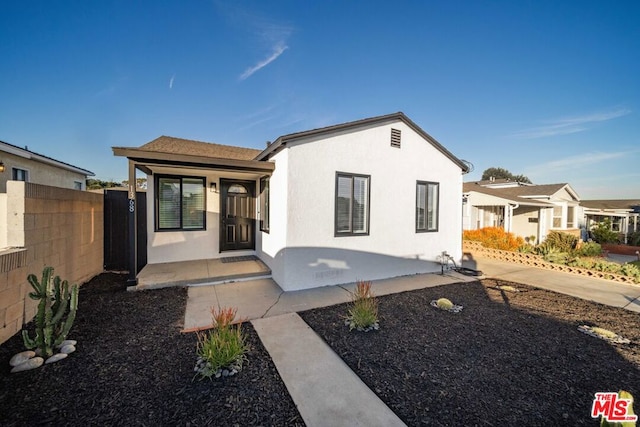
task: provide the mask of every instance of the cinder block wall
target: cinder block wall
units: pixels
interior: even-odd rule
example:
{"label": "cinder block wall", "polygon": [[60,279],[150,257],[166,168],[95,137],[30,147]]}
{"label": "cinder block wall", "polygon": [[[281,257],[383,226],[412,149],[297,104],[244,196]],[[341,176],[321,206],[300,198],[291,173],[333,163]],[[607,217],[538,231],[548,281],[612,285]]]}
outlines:
{"label": "cinder block wall", "polygon": [[54,274],[71,283],[81,285],[103,271],[103,195],[21,182],[9,181],[7,185],[7,206],[6,225],[0,225],[7,233],[7,245],[15,249],[0,251],[0,344],[22,329],[23,325],[33,319],[38,303],[27,296],[31,289],[26,277],[32,273],[40,277],[44,266],[54,266]]}

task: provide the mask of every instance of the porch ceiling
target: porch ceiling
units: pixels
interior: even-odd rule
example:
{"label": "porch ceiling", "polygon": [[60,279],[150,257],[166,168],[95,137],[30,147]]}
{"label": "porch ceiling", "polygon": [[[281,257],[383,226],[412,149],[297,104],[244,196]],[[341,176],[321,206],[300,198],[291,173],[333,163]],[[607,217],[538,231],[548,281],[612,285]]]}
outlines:
{"label": "porch ceiling", "polygon": [[137,168],[150,175],[160,174],[179,175],[187,176],[197,174],[207,174],[213,172],[222,177],[230,179],[252,180],[260,178],[271,174],[271,171],[257,171],[245,169],[234,169],[206,166],[196,166],[188,167],[177,165],[161,165],[136,163]]}

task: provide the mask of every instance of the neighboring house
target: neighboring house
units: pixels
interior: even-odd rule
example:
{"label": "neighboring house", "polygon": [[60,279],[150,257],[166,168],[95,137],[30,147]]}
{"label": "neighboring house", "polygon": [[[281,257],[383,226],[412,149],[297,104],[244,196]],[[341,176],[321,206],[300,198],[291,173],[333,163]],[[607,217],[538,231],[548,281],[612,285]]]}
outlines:
{"label": "neighboring house", "polygon": [[580,199],[570,185],[565,183],[560,184],[536,185],[511,181],[503,179],[464,183],[463,191],[463,228],[471,230],[487,227],[501,227],[508,231],[525,238],[535,237],[535,243],[539,243],[545,239],[548,232],[554,230],[579,234],[581,229],[584,225],[579,210]]}
{"label": "neighboring house", "polygon": [[281,136],[263,151],[193,141],[163,136],[138,148],[114,147],[114,155],[129,158],[129,181],[134,182],[136,169],[147,173],[147,254],[149,263],[206,259],[243,255],[256,255],[271,269],[274,280],[286,291],[411,274],[441,271],[437,256],[446,251],[457,259],[461,259],[462,177],[468,167],[403,114],[387,115]]}
{"label": "neighboring house", "polygon": [[627,244],[628,234],[640,231],[640,200],[626,200],[582,200],[580,203],[583,213],[586,226],[589,231],[595,224],[603,221],[608,217],[611,221],[611,225],[612,231],[616,231],[625,236],[623,241]]}
{"label": "neighboring house", "polygon": [[28,182],[57,187],[81,190],[86,190],[86,177],[95,176],[92,172],[34,152],[5,142],[0,141],[0,193],[6,192],[6,183],[11,180]]}

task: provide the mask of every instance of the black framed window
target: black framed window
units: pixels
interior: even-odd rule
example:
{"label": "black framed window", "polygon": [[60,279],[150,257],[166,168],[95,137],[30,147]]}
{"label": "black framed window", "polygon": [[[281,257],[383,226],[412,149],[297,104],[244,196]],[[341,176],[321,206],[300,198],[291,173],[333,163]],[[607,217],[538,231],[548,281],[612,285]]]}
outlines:
{"label": "black framed window", "polygon": [[431,232],[438,231],[439,213],[439,183],[433,182],[418,181],[416,188],[416,232]]}
{"label": "black framed window", "polygon": [[156,176],[156,230],[205,230],[205,178],[199,177],[167,176]]}
{"label": "black framed window", "polygon": [[366,175],[359,175],[337,172],[336,177],[335,223],[335,236],[354,235],[368,235],[369,231],[370,187],[370,176]]}
{"label": "black framed window", "polygon": [[270,228],[270,213],[269,208],[270,200],[270,192],[269,177],[264,177],[260,179],[260,230],[268,233]]}
{"label": "black framed window", "polygon": [[29,180],[29,173],[27,170],[18,168],[12,168],[12,180],[17,181],[21,181],[28,182]]}

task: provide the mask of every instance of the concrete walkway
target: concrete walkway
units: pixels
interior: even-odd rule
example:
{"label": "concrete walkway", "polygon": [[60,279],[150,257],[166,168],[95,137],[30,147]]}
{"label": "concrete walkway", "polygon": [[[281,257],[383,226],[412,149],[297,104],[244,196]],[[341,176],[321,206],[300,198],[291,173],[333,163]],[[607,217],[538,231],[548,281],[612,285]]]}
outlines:
{"label": "concrete walkway", "polygon": [[[302,311],[350,301],[355,284],[317,288],[285,293],[271,278],[233,283],[190,287],[188,291],[187,309],[185,315],[185,330],[196,330],[211,327],[211,307],[237,307],[237,319],[250,320],[266,349],[269,353],[285,385],[307,426],[401,426],[405,425],[388,407],[296,313]],[[371,287],[377,296],[478,279],[453,272],[444,274],[425,274],[373,281]]]}
{"label": "concrete walkway", "polygon": [[[238,308],[237,319],[250,320],[269,317],[333,305],[350,301],[355,284],[322,287],[305,290],[284,292],[271,278],[213,285],[189,287],[184,330],[189,331],[210,328],[212,324],[210,308],[233,307]],[[436,274],[424,274],[372,281],[372,291],[378,296],[459,282],[476,280],[478,278],[466,276],[453,272],[448,272],[444,275]]]}
{"label": "concrete walkway", "polygon": [[556,271],[547,270],[534,267],[479,258],[474,260],[473,264],[463,263],[463,266],[481,270],[486,277],[496,278],[546,289],[611,306],[624,308],[636,312],[640,312],[640,285],[632,285]]}
{"label": "concrete walkway", "polygon": [[272,358],[282,379],[307,426],[401,426],[405,425],[376,394],[372,392],[308,325],[294,312],[273,317],[253,320],[252,323],[262,342]]}
{"label": "concrete walkway", "polygon": [[[349,301],[355,284],[328,287],[284,293],[272,279],[260,279],[247,281],[189,288],[185,322],[185,330],[211,327],[210,307],[238,307],[238,318],[251,321],[275,365],[302,417],[308,426],[342,425],[357,426],[400,426],[404,424],[355,374],[295,312]],[[609,281],[485,259],[476,259],[465,263],[465,267],[482,270],[486,276],[526,284],[634,311],[640,313],[640,286],[627,285]],[[374,281],[373,288],[376,296],[480,279],[451,272],[444,274],[426,274]]]}

